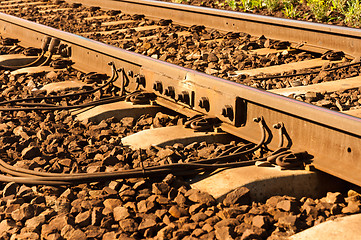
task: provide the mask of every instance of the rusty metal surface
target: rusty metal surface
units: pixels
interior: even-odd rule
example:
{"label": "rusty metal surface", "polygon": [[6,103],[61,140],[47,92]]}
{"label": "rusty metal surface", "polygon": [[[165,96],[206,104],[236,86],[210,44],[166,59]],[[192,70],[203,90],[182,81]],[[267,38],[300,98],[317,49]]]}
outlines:
{"label": "rusty metal surface", "polygon": [[[253,14],[215,9],[188,5],[149,0],[104,0],[100,2],[97,0],[83,0],[82,4],[90,6],[101,6],[106,9],[118,9],[125,13],[132,13],[143,14],[149,17],[171,19],[175,22],[185,25],[203,25],[207,27],[230,32],[243,32],[248,33],[254,36],[259,36],[263,35],[268,38],[288,41],[308,45],[308,49],[314,47],[324,49],[330,49],[342,51],[352,56],[359,56],[361,52],[361,30],[359,29],[316,23],[271,17]],[[76,0],[67,0],[67,2],[80,2]]]}
{"label": "rusty metal surface", "polygon": [[[268,146],[272,149],[277,148],[279,141],[278,130],[271,127],[281,121],[284,125],[289,141],[285,140],[294,150],[306,150],[314,157],[315,167],[356,184],[361,185],[360,166],[361,149],[359,147],[361,143],[361,119],[350,116],[267,92],[238,84],[177,66],[90,40],[8,15],[0,14],[0,32],[3,37],[15,37],[20,39],[23,43],[31,45],[41,45],[41,40],[44,35],[55,37],[72,48],[71,60],[75,62],[74,67],[84,71],[94,71],[109,74],[108,62],[113,61],[118,68],[123,67],[125,72],[133,71],[134,77],[127,76],[129,83],[127,90],[134,90],[138,84],[136,82],[138,76],[143,76],[145,85],[140,85],[140,88],[155,93],[158,97],[157,102],[161,105],[173,108],[177,105],[177,111],[185,113],[190,116],[198,113],[217,117],[223,121],[221,126],[223,130],[257,143],[261,136],[258,125],[253,122],[254,118],[263,117],[268,130],[267,140]],[[204,107],[205,99],[208,99],[208,108]],[[168,94],[172,90],[174,94]],[[188,94],[188,99],[184,96]],[[199,104],[202,100],[203,104]]]}

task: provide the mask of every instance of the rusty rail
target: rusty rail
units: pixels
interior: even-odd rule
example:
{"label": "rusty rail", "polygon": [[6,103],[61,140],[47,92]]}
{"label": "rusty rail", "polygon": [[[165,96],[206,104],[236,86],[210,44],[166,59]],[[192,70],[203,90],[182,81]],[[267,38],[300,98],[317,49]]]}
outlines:
{"label": "rusty rail", "polygon": [[[201,114],[218,117],[222,121],[221,128],[226,131],[253,142],[258,141],[259,137],[253,134],[259,131],[258,126],[253,122],[254,118],[263,117],[268,132],[266,141],[269,148],[274,149],[279,145],[279,130],[272,127],[274,124],[283,123],[288,140],[287,144],[295,151],[307,150],[314,158],[314,164],[319,169],[361,186],[360,166],[361,120],[357,118],[260,90],[238,84],[204,74],[110,46],[72,34],[64,32],[15,17],[0,13],[0,34],[4,37],[11,37],[18,38],[23,46],[41,46],[41,40],[45,36],[59,39],[64,44],[71,48],[71,60],[75,62],[74,67],[83,71],[93,71],[110,74],[107,62],[113,62],[117,68],[122,68],[129,83],[125,88],[130,91],[139,87],[150,92],[154,92],[158,96],[157,103],[187,115]],[[206,100],[208,107],[203,107]],[[199,104],[202,100],[204,104]]]}
{"label": "rusty rail", "polygon": [[[359,29],[309,22],[292,20],[239,12],[228,11],[182,4],[178,4],[151,0],[103,0],[101,3],[102,8],[120,10],[125,13],[134,14],[143,14],[149,17],[161,19],[171,19],[175,22],[184,25],[203,25],[207,27],[230,32],[244,32],[254,36],[259,36],[263,35],[268,38],[292,42],[301,49],[310,50],[321,52],[330,49],[342,51],[351,56],[360,56],[361,52],[361,30]],[[98,6],[100,3],[96,0],[83,0],[81,4],[89,6]],[[67,2],[73,3],[80,2],[76,0],[67,0]]]}

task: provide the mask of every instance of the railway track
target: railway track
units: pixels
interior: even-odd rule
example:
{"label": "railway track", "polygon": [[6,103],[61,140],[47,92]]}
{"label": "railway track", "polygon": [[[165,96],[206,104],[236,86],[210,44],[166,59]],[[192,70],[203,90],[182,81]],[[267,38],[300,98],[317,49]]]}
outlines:
{"label": "railway track", "polygon": [[[3,144],[2,181],[8,182],[3,191],[3,197],[26,199],[26,194],[30,194],[28,205],[22,204],[19,211],[11,213],[18,205],[7,208],[2,224],[20,237],[33,235],[14,226],[12,221],[22,222],[26,229],[36,230],[33,237],[56,238],[100,238],[107,234],[111,237],[134,237],[181,238],[185,236],[222,239],[226,236],[246,238],[255,235],[260,239],[284,237],[338,215],[359,212],[350,208],[358,195],[351,192],[346,200],[339,193],[326,195],[326,213],[305,219],[299,215],[309,204],[311,210],[319,211],[322,207],[318,203],[287,197],[275,197],[263,204],[242,209],[239,205],[244,199],[239,195],[235,206],[231,199],[240,189],[226,196],[222,206],[216,206],[214,197],[188,188],[175,176],[188,175],[221,168],[231,168],[268,162],[276,159],[280,166],[292,165],[303,166],[311,159],[312,165],[318,169],[359,186],[361,181],[358,167],[360,132],[359,106],[360,102],[359,50],[360,30],[279,19],[150,1],[123,1],[103,1],[101,8],[96,6],[96,1],[83,1],[83,6],[72,1],[62,2],[2,1],[0,18],[1,50],[4,55],[0,60],[3,70],[2,114]],[[45,228],[38,225],[33,229],[26,222],[37,215],[25,214],[38,200],[47,190],[54,193],[43,203],[54,202],[53,212],[41,215]],[[40,187],[35,190],[17,184],[61,185],[82,184],[62,192],[57,188]],[[269,207],[285,215],[259,220],[254,215],[265,213]],[[134,149],[117,146],[125,135],[132,135],[123,139],[123,144],[128,144]],[[215,137],[217,143],[194,142]],[[230,136],[222,132],[241,138],[229,145]],[[162,182],[151,182],[148,178],[165,177]],[[297,208],[286,208],[280,203],[303,206]],[[116,118],[101,119],[119,115],[129,117],[120,120]],[[177,226],[171,221],[175,219],[178,225],[182,218],[187,224]],[[25,50],[29,56],[13,56]],[[153,138],[153,134],[163,134],[161,139]],[[194,133],[194,130],[214,133]],[[148,130],[151,126],[164,128]],[[190,127],[177,126],[181,122]],[[102,120],[98,125],[92,120]],[[127,207],[115,207],[123,203]],[[149,148],[150,143],[159,145]],[[266,216],[275,216],[274,211]]]}

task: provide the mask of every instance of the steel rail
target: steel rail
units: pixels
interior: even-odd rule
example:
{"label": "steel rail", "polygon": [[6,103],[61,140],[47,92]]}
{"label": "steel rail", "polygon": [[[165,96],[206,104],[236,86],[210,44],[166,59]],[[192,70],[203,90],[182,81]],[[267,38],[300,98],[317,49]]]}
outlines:
{"label": "steel rail", "polygon": [[[314,156],[314,163],[317,168],[331,174],[361,186],[361,161],[359,161],[361,154],[361,119],[278,95],[225,80],[124,50],[72,34],[61,31],[12,16],[0,13],[0,34],[4,37],[18,38],[22,45],[28,46],[41,45],[41,40],[45,36],[56,37],[71,48],[71,60],[76,63],[72,66],[86,72],[95,72],[111,74],[107,62],[113,62],[117,68],[122,67],[126,73],[130,72],[134,73],[126,76],[129,83],[126,88],[131,91],[139,87],[150,92],[154,92],[158,97],[156,103],[188,115],[201,114],[218,117],[222,121],[221,128],[230,133],[243,138],[252,142],[258,142],[259,136],[253,134],[259,132],[258,126],[253,122],[254,118],[263,117],[267,130],[267,146],[272,149],[277,149],[279,141],[279,131],[272,128],[273,124],[283,122],[288,143],[293,151],[305,151]],[[165,95],[165,91],[155,91],[152,86],[156,83],[161,84],[163,89],[173,89],[175,97]],[[206,97],[209,102],[209,110],[202,108],[196,103]],[[189,101],[185,103],[180,103],[181,98],[177,96],[188,93]],[[233,117],[221,115],[226,107],[232,113]],[[143,78],[142,84],[136,81]]]}
{"label": "steel rail", "polygon": [[[282,40],[302,44],[307,48],[329,49],[342,51],[351,56],[360,56],[361,52],[361,29],[343,27],[317,23],[287,19],[259,15],[232,11],[228,11],[211,8],[149,0],[82,0],[82,5],[93,6],[100,6],[105,9],[111,9],[120,10],[125,13],[135,14],[143,14],[149,17],[161,19],[171,19],[176,23],[187,25],[203,25],[207,27],[230,32],[243,32],[248,33],[253,36],[259,36],[263,35],[268,38]],[[80,2],[77,0],[66,0],[71,3]]]}

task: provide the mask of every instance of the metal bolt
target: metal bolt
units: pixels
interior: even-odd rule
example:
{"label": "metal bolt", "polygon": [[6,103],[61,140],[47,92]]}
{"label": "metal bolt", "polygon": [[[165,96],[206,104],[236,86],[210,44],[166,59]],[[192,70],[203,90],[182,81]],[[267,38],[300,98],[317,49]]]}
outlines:
{"label": "metal bolt", "polygon": [[178,101],[183,102],[183,98],[184,100],[183,95],[183,94],[178,94]]}
{"label": "metal bolt", "polygon": [[145,82],[145,77],[142,75],[137,75],[136,78],[136,83],[139,85],[143,85],[141,86],[145,87],[146,81]]}
{"label": "metal bolt", "polygon": [[188,104],[190,103],[190,99],[189,94],[187,91],[182,91],[182,93],[180,94],[178,94],[178,100],[184,103]]}
{"label": "metal bolt", "polygon": [[[42,40],[42,47],[41,45],[42,50],[46,51],[48,48],[49,42],[50,44],[51,37],[46,36],[46,38],[45,36]],[[3,45],[6,45],[4,42]]]}
{"label": "metal bolt", "polygon": [[259,122],[261,121],[261,118],[259,117],[255,118],[253,118],[253,121],[258,123]]}
{"label": "metal bolt", "polygon": [[273,127],[273,128],[277,129],[279,129],[284,125],[282,123],[276,123],[278,124],[274,124]]}
{"label": "metal bolt", "polygon": [[159,92],[162,93],[163,91],[162,83],[159,81],[155,81],[153,85],[153,88],[154,90]]}
{"label": "metal bolt", "polygon": [[63,53],[68,57],[71,57],[72,53],[72,48],[69,46],[67,46],[65,50],[66,52],[67,53]]}
{"label": "metal bolt", "polygon": [[199,107],[203,108],[207,111],[209,111],[210,107],[209,101],[207,97],[201,97],[201,98],[198,103]]}
{"label": "metal bolt", "polygon": [[232,106],[228,105],[225,105],[223,109],[222,107],[222,116],[229,118],[231,120],[233,120],[234,116],[234,114]]}
{"label": "metal bolt", "polygon": [[63,57],[70,57],[71,53],[71,48],[65,44],[60,44],[58,48],[58,53]]}
{"label": "metal bolt", "polygon": [[48,51],[54,54],[55,52],[56,54],[57,48],[58,47],[60,43],[60,39],[56,38],[52,38],[49,44]]}
{"label": "metal bolt", "polygon": [[169,85],[167,89],[165,89],[165,95],[171,97],[171,98],[175,98],[175,91],[174,87],[170,86]]}

